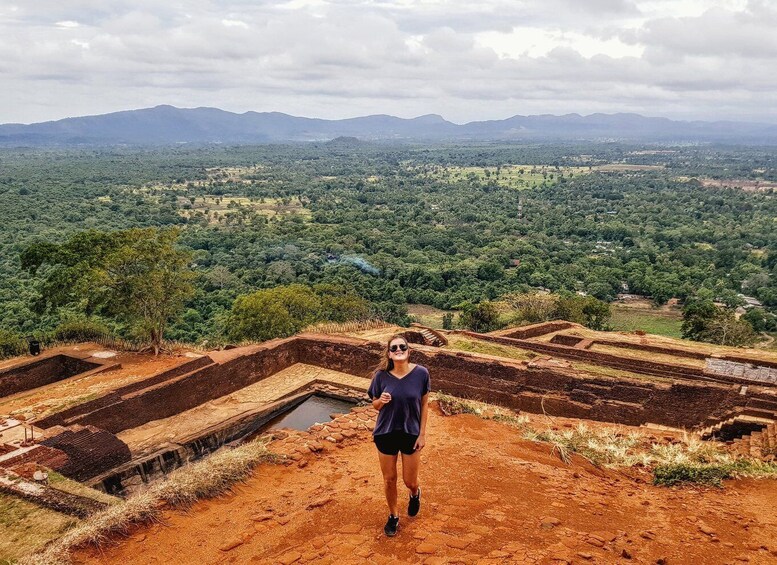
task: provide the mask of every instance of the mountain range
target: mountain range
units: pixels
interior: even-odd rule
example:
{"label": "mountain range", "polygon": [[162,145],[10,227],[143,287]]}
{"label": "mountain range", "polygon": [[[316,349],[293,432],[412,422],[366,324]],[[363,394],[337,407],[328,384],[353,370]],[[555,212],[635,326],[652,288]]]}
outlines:
{"label": "mountain range", "polygon": [[581,115],[577,114],[516,116],[501,120],[477,121],[459,125],[433,114],[407,119],[386,115],[374,115],[338,120],[299,117],[277,112],[247,112],[240,114],[207,107],[186,109],[163,105],[157,107],[28,124],[0,124],[0,145],[9,146],[82,145],[167,145],[184,143],[195,144],[243,144],[324,141],[346,136],[365,140],[428,141],[614,141],[685,143],[777,144],[777,124],[724,121],[678,121],[629,113]]}

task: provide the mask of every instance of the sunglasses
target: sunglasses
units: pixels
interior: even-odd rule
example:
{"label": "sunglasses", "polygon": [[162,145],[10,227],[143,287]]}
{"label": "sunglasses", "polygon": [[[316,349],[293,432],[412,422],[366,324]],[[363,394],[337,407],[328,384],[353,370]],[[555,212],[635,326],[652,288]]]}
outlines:
{"label": "sunglasses", "polygon": [[407,351],[409,347],[405,344],[399,344],[397,345],[392,345],[389,347],[389,351],[393,353],[397,352],[399,350],[403,352]]}

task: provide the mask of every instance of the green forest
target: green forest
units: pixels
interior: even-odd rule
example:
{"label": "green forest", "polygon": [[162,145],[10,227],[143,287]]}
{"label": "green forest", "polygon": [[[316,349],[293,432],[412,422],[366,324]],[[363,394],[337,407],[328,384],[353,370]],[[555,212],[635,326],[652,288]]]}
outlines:
{"label": "green forest", "polygon": [[[407,324],[407,303],[471,311],[474,305],[541,288],[561,295],[579,293],[610,303],[621,292],[650,296],[659,305],[674,297],[691,304],[718,302],[734,309],[750,296],[764,304],[757,315],[748,314],[756,330],[774,330],[773,312],[777,311],[777,151],[771,148],[626,146],[617,144],[555,145],[474,144],[429,146],[369,143],[342,138],[328,143],[226,147],[0,150],[0,331],[19,336],[51,334],[66,324],[96,323],[119,335],[132,335],[140,318],[117,306],[122,297],[95,288],[110,269],[96,269],[98,260],[121,261],[145,227],[174,233],[175,258],[187,272],[169,321],[156,328],[168,339],[212,343],[253,335],[236,327],[237,312],[266,310],[277,299],[309,305],[317,314],[286,323],[280,333],[299,330],[299,321],[377,318]],[[131,234],[118,239],[98,253],[93,246],[115,231]],[[116,277],[111,292],[128,289]]]}

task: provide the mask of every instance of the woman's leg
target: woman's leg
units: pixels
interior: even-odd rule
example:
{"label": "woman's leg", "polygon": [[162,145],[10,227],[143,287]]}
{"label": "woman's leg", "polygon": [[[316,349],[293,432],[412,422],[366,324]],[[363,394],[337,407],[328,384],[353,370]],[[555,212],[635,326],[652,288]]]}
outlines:
{"label": "woman's leg", "polygon": [[420,463],[420,452],[416,450],[413,454],[409,455],[402,453],[402,471],[404,483],[412,495],[417,494],[419,483],[418,478]]}
{"label": "woman's leg", "polygon": [[398,516],[397,509],[397,465],[398,455],[388,455],[378,452],[381,469],[384,481],[384,488],[386,499],[391,515]]}

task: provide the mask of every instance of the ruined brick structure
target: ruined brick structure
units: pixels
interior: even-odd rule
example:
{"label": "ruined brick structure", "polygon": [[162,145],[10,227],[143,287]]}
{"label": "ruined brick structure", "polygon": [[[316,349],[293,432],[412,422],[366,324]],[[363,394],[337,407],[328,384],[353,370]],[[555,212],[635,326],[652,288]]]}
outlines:
{"label": "ruined brick structure", "polygon": [[[700,369],[681,367],[679,372],[663,370],[662,364],[648,363],[647,371],[675,377],[676,381],[668,382],[596,376],[561,367],[531,367],[526,363],[486,358],[471,354],[415,345],[414,360],[430,368],[434,390],[500,404],[522,410],[637,425],[651,423],[691,429],[704,426],[733,414],[772,415],[777,413],[777,392],[752,386],[743,394],[739,385],[709,382],[695,382],[694,378],[703,374]],[[235,350],[234,356],[220,363],[211,363],[184,374],[157,375],[152,385],[142,388],[136,383],[132,392],[112,395],[110,404],[100,398],[68,410],[66,420],[58,413],[36,423],[42,427],[63,424],[91,425],[115,433],[176,414],[249,385],[297,362],[318,366],[368,378],[381,359],[383,344],[345,337],[302,334],[291,338]],[[634,370],[642,361],[620,358],[621,366]],[[574,349],[577,354],[594,354],[590,351]]]}
{"label": "ruined brick structure", "polygon": [[56,354],[52,355],[46,355],[0,370],[0,397],[7,396],[69,378],[78,374],[86,374],[104,371],[116,367],[116,365],[91,359],[87,360],[88,354],[82,358],[72,355]]}
{"label": "ruined brick structure", "polygon": [[[744,417],[777,420],[777,387],[740,384],[742,374],[733,379],[699,367],[648,361],[589,350],[594,342],[638,348],[639,344],[612,341],[602,342],[557,333],[551,342],[527,339],[575,327],[567,322],[555,322],[486,335],[463,332],[477,338],[540,353],[628,371],[651,378],[611,377],[558,364],[513,361],[422,345],[413,345],[413,360],[430,368],[433,390],[531,412],[636,425],[649,423],[697,430],[731,418]],[[257,383],[299,362],[368,379],[384,354],[385,343],[349,337],[302,333],[295,337],[219,352],[195,359],[34,422],[37,427],[47,429],[46,446],[67,455],[67,462],[59,462],[58,468],[67,475],[82,480],[111,472],[115,468],[137,466],[126,446],[114,435],[178,414]],[[209,430],[215,441],[228,441],[253,428],[255,417],[270,415],[263,412],[239,417],[224,423],[224,428]],[[280,407],[311,393],[309,383],[304,390],[294,390],[277,400]],[[189,443],[177,446],[182,449],[196,451],[202,438],[192,436]],[[689,356],[685,350],[676,350],[674,355]],[[719,363],[735,362],[724,357]]]}

